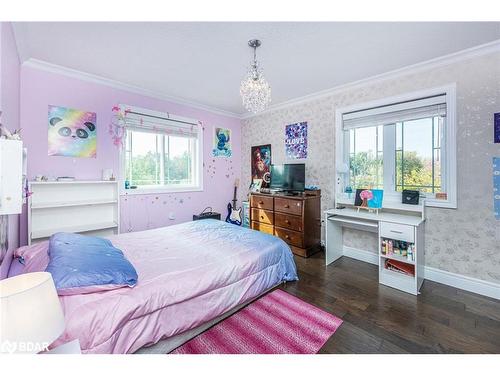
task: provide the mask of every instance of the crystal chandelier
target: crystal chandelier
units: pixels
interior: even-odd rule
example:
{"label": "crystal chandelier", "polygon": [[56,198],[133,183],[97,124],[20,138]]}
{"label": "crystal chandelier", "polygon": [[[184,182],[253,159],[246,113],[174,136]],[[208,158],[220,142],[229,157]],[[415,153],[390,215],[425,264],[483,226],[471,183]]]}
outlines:
{"label": "crystal chandelier", "polygon": [[254,59],[245,78],[242,80],[240,88],[240,93],[244,107],[249,111],[255,113],[263,111],[267,106],[271,100],[271,89],[266,79],[264,78],[262,68],[259,67],[256,58],[256,50],[261,44],[261,40],[253,39],[248,42],[248,45],[254,49]]}

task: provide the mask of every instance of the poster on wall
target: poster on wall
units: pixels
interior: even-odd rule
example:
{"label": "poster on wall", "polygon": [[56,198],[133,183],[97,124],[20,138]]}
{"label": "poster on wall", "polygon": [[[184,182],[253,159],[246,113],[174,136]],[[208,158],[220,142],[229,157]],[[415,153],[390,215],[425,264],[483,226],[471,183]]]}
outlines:
{"label": "poster on wall", "polygon": [[231,144],[231,130],[217,127],[214,128],[213,148],[212,153],[214,157],[231,157],[232,153]]}
{"label": "poster on wall", "polygon": [[500,112],[494,114],[494,143],[500,143]]}
{"label": "poster on wall", "polygon": [[307,122],[301,122],[293,124],[286,125],[285,132],[285,148],[286,156],[291,159],[303,159],[307,158]]}
{"label": "poster on wall", "polygon": [[256,146],[251,147],[251,171],[252,181],[260,179],[262,183],[260,187],[264,188],[268,188],[270,183],[271,152],[271,144]]}
{"label": "poster on wall", "polygon": [[49,105],[48,110],[48,156],[62,156],[86,158],[96,158],[97,137],[96,122],[96,113],[56,106]]}
{"label": "poster on wall", "polygon": [[495,218],[500,221],[500,157],[494,157],[493,160],[493,190],[494,206]]}

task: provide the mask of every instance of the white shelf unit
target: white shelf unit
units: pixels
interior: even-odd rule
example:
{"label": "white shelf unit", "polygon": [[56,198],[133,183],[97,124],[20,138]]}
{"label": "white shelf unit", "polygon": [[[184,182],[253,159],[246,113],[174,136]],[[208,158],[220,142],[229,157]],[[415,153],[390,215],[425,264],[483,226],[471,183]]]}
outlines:
{"label": "white shelf unit", "polygon": [[45,182],[29,182],[30,195],[28,205],[28,240],[29,244],[47,239],[56,232],[65,232],[82,233],[100,236],[116,234],[120,232],[119,224],[120,218],[118,181],[102,181],[76,180],[60,182],[53,181]]}
{"label": "white shelf unit", "polygon": [[[379,239],[378,253],[379,263],[379,282],[384,285],[392,287],[412,294],[417,295],[424,280],[424,239],[425,221],[418,222],[420,223],[406,224],[387,222],[380,222],[379,227]],[[382,240],[399,241],[414,245],[414,254],[413,259],[397,254],[383,254],[382,249]],[[403,274],[392,270],[387,269],[385,265],[387,260],[394,260],[404,263],[414,270],[414,275]]]}

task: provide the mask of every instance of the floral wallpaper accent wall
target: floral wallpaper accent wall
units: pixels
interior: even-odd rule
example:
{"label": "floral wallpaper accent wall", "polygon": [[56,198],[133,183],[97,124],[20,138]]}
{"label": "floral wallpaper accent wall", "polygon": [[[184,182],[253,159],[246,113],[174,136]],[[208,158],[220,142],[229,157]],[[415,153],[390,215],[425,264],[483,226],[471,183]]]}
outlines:
{"label": "floral wallpaper accent wall", "polygon": [[[491,161],[493,156],[500,156],[500,147],[492,141],[493,114],[500,110],[500,54],[498,52],[402,76],[348,88],[308,101],[273,110],[242,121],[242,187],[250,186],[250,174],[245,172],[250,170],[250,146],[271,143],[273,150],[273,163],[277,164],[287,162],[283,141],[285,124],[308,121],[308,157],[306,161],[306,184],[319,186],[322,191],[322,209],[333,207],[334,176],[334,147],[335,109],[341,107],[453,83],[457,84],[457,157],[458,209],[429,208],[426,226],[426,265],[434,268],[493,282],[500,283],[500,221],[495,220],[492,201],[493,191],[491,180]],[[353,230],[344,230],[344,245],[376,252],[377,240],[375,235]],[[242,198],[248,191],[241,191]]]}

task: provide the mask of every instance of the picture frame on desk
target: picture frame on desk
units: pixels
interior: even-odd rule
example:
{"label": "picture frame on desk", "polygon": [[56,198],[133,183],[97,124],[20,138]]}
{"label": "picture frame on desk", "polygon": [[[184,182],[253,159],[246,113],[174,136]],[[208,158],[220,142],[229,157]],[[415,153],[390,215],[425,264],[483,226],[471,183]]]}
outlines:
{"label": "picture frame on desk", "polygon": [[360,209],[365,209],[369,211],[375,211],[378,215],[378,210],[382,209],[383,197],[383,190],[379,189],[356,189],[356,192],[354,202],[354,206],[357,207],[358,213]]}
{"label": "picture frame on desk", "polygon": [[250,192],[255,193],[256,193],[260,192],[261,186],[262,188],[263,180],[261,179],[254,179],[251,184],[250,187]]}

